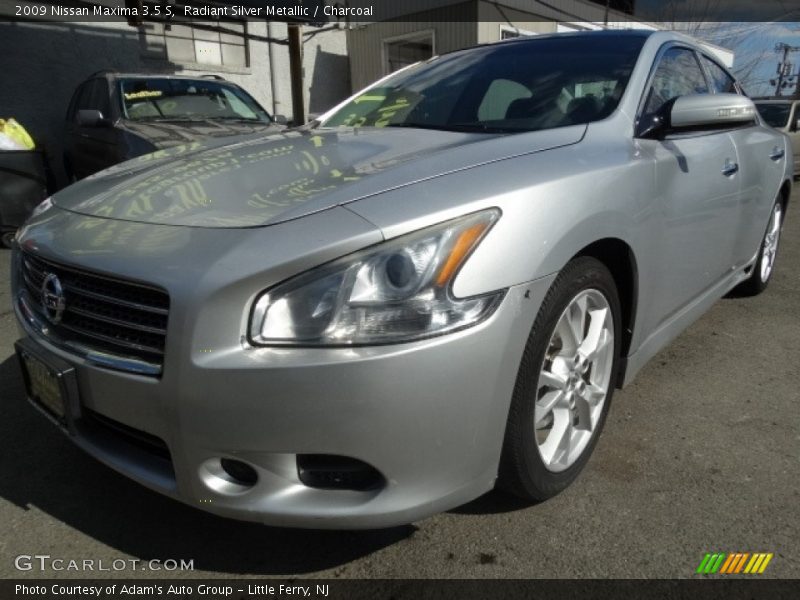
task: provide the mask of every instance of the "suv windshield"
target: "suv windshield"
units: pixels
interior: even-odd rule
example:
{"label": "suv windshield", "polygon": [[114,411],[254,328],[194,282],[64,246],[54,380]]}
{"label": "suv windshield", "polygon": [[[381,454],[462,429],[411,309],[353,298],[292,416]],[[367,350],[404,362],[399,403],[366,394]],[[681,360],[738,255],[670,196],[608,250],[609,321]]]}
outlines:
{"label": "suv windshield", "polygon": [[496,44],[448,54],[411,67],[364,91],[321,123],[321,127],[413,127],[459,131],[496,132],[506,133],[537,130],[593,122],[609,116],[617,107],[645,39],[637,36],[578,36],[566,35]]}
{"label": "suv windshield", "polygon": [[791,108],[791,104],[787,103],[756,103],[756,106],[763,119],[772,127],[781,128],[787,125]]}
{"label": "suv windshield", "polygon": [[261,122],[271,122],[270,116],[255,100],[238,87],[211,79],[128,78],[119,80],[120,96],[122,100],[123,115],[130,120],[195,120],[216,119]]}

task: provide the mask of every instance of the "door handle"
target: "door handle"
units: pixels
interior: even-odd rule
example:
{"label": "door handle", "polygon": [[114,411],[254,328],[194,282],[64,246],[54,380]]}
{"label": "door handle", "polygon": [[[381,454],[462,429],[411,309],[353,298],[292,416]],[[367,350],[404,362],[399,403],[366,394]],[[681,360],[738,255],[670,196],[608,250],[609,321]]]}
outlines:
{"label": "door handle", "polygon": [[777,161],[784,157],[785,153],[783,149],[776,146],[772,151],[768,157],[774,161]]}
{"label": "door handle", "polygon": [[730,176],[738,172],[739,168],[738,164],[728,159],[725,163],[722,170],[722,174],[726,176]]}

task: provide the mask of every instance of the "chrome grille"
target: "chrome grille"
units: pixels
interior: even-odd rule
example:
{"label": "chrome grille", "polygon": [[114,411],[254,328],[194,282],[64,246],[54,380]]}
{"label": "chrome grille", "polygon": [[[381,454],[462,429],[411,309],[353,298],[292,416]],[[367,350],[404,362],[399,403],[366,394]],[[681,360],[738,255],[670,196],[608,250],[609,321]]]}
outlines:
{"label": "chrome grille", "polygon": [[47,328],[61,340],[78,343],[85,347],[120,357],[137,359],[161,367],[163,363],[169,307],[169,297],[165,291],[147,285],[100,275],[46,260],[26,252],[21,257],[21,275],[31,306],[44,321],[48,321],[43,304],[42,290],[45,277],[53,273],[62,284],[65,306],[58,322],[47,322]]}

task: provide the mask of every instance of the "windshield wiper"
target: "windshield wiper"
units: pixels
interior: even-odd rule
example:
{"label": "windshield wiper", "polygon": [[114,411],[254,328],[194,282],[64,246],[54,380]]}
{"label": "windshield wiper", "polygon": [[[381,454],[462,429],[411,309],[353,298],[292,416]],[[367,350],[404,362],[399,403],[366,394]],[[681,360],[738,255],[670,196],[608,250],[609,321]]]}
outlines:
{"label": "windshield wiper", "polygon": [[400,122],[398,123],[390,123],[385,127],[409,128],[413,128],[434,130],[473,133],[514,133],[519,131],[505,128],[493,127],[477,123],[467,124],[435,124],[408,122]]}
{"label": "windshield wiper", "polygon": [[202,120],[204,119],[188,117],[138,117],[140,118],[129,119],[135,122],[188,122]]}
{"label": "windshield wiper", "polygon": [[217,120],[226,121],[232,121],[250,123],[259,123],[263,124],[271,122],[259,119],[253,119],[241,117],[229,116],[210,116],[203,119],[213,121]]}

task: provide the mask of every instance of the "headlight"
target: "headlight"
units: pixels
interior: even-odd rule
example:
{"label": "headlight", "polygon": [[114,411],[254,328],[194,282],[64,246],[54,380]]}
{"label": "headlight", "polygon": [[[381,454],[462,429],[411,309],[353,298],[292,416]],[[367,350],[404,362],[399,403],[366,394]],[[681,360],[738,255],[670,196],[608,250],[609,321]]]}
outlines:
{"label": "headlight", "polygon": [[500,216],[499,209],[491,209],[456,219],[385,242],[322,266],[287,281],[264,293],[256,300],[251,314],[250,331],[251,342],[258,345],[334,346],[397,343],[438,335],[473,325],[488,317],[498,305],[505,290],[468,298],[453,298],[451,284],[465,260]]}
{"label": "headlight", "polygon": [[53,204],[51,197],[48,197],[34,208],[29,218],[32,218],[40,215],[52,208]]}

